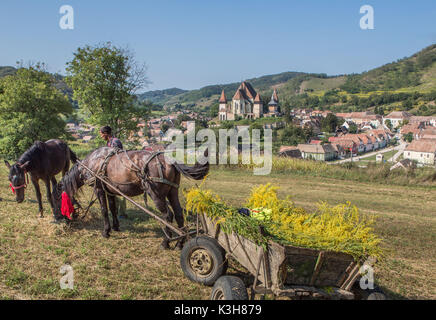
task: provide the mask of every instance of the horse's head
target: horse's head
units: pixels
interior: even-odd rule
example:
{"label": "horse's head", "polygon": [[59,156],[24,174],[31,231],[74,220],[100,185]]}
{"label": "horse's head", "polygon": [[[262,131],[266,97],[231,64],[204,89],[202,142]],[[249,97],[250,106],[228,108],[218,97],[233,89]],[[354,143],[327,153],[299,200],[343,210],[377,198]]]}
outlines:
{"label": "horse's head", "polygon": [[62,197],[63,196],[61,196],[64,189],[62,182],[59,182],[55,187],[54,185],[52,192],[52,196],[54,208],[54,214],[55,216],[59,216],[61,215]]}
{"label": "horse's head", "polygon": [[27,171],[25,170],[29,167],[29,162],[25,162],[24,164],[17,163],[10,165],[8,161],[5,160],[5,164],[9,170],[9,174],[8,178],[10,182],[10,186],[12,190],[16,197],[16,202],[20,203],[24,201],[24,191],[27,186],[26,175]]}

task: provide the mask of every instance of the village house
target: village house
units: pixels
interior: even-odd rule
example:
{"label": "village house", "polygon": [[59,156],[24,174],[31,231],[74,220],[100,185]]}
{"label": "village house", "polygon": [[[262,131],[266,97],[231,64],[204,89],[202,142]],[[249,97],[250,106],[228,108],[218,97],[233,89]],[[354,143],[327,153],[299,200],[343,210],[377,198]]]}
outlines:
{"label": "village house", "polygon": [[412,124],[422,124],[425,126],[436,126],[436,117],[432,116],[412,116],[411,118],[410,116],[409,123]]}
{"label": "village house", "polygon": [[281,146],[279,151],[278,155],[283,157],[300,158],[302,157],[301,154],[300,150],[295,146]]}
{"label": "village house", "polygon": [[297,148],[300,150],[303,159],[315,160],[320,161],[328,161],[333,160],[337,158],[337,153],[331,144],[315,145],[317,144],[298,144]]}
{"label": "village house", "polygon": [[436,145],[436,141],[434,140],[421,139],[421,140],[412,141],[405,149],[403,155],[404,159],[408,159],[413,160],[418,162],[418,164],[425,165],[435,165]]}
{"label": "village house", "polygon": [[422,133],[425,126],[423,122],[414,122],[414,123],[406,125],[403,126],[400,130],[400,135],[403,137],[408,134],[411,133],[413,137],[414,140],[416,140],[420,139]]}
{"label": "village house", "polygon": [[370,126],[373,128],[379,128],[383,122],[382,117],[381,115],[377,115],[372,112],[368,111],[364,111],[366,112],[362,112],[340,113],[336,113],[336,116],[342,118],[346,121],[348,122],[352,122],[359,126],[363,127],[366,126]]}
{"label": "village house", "polygon": [[390,120],[391,123],[393,128],[396,128],[403,124],[406,120],[409,121],[412,116],[413,115],[409,113],[404,111],[395,111],[393,112],[392,112],[385,117],[384,117],[383,121],[386,125],[386,121],[389,120]]}
{"label": "village house", "polygon": [[341,144],[337,143],[333,143],[331,144],[334,150],[336,151],[337,157],[341,159],[346,157],[347,153],[347,151]]}

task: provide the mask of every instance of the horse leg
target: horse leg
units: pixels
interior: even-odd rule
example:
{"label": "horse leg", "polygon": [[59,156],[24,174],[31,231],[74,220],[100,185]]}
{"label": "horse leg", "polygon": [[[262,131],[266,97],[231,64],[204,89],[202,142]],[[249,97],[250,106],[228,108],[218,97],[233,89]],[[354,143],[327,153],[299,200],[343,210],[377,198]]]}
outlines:
{"label": "horse leg", "polygon": [[52,178],[48,177],[44,179],[44,182],[46,186],[46,192],[47,200],[49,203],[52,209],[52,213],[55,218],[56,218],[55,214],[54,203],[51,192],[50,183],[51,179]]}
{"label": "horse leg", "polygon": [[[167,206],[166,200],[166,196],[162,197],[161,195],[156,195],[154,191],[150,195],[156,207],[162,214],[164,218],[167,222],[171,223],[173,219],[173,215],[171,211]],[[172,236],[171,229],[165,226],[164,231],[164,239],[161,244],[161,246],[165,249],[169,249],[169,240]]]}
{"label": "horse leg", "polygon": [[31,180],[34,187],[37,198],[38,203],[39,207],[39,210],[40,218],[43,218],[43,208],[42,204],[41,195],[39,184],[37,179],[32,177],[32,179]]}
{"label": "horse leg", "polygon": [[96,193],[97,196],[101,207],[101,212],[104,219],[104,229],[102,233],[102,237],[109,238],[111,229],[108,214],[108,210],[106,198],[106,195],[103,189],[100,187],[101,188],[97,188]]}
{"label": "horse leg", "polygon": [[144,203],[147,208],[148,206],[148,204],[147,193],[146,190],[143,194]]}
{"label": "horse leg", "polygon": [[[179,228],[183,228],[184,227],[184,223],[183,210],[180,204],[178,194],[178,189],[176,188],[171,188],[168,197],[167,197],[173,210],[177,224]],[[185,239],[182,238],[177,244],[177,246],[180,250],[183,246],[183,244]]]}
{"label": "horse leg", "polygon": [[112,227],[114,231],[120,231],[119,226],[119,221],[117,215],[117,208],[115,196],[111,196],[107,195],[109,206],[110,210],[112,214]]}

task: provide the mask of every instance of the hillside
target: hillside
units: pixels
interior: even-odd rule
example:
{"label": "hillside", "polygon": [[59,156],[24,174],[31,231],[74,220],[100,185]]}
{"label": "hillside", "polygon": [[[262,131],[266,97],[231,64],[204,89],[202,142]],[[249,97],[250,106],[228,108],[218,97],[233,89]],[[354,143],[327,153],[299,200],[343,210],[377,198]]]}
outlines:
{"label": "hillside", "polygon": [[15,74],[16,70],[14,67],[6,66],[0,66],[0,78],[8,75],[12,75]]}
{"label": "hillside", "polygon": [[[360,74],[329,76],[322,74],[312,74],[300,72],[287,72],[250,79],[247,79],[266,101],[274,88],[278,88],[279,96],[284,104],[291,107],[304,107],[318,109],[329,109],[340,112],[371,110],[384,114],[394,110],[406,110],[417,115],[432,115],[436,113],[436,45],[435,43],[413,55],[382,66]],[[164,90],[157,92],[148,92],[140,96],[144,98],[168,107],[181,106],[198,110],[208,111],[212,108],[217,111],[217,103],[222,89],[226,91],[227,98],[230,100],[240,83],[229,83],[231,84],[212,85],[196,90],[187,91],[179,93],[173,89],[169,93]],[[153,95],[159,96],[153,100]]]}
{"label": "hillside", "polygon": [[404,58],[392,63],[387,64],[380,67],[361,74],[348,76],[347,81],[340,87],[344,90],[350,93],[369,92],[383,90],[383,91],[414,87],[418,91],[427,88],[426,83],[431,82],[433,90],[436,83],[436,67],[434,63],[436,62],[436,43],[407,58]]}
{"label": "hillside", "polygon": [[[155,95],[159,96],[159,101],[162,105],[181,104],[192,104],[209,105],[208,101],[212,98],[211,103],[221,92],[224,89],[229,96],[233,94],[241,83],[237,82],[236,83],[212,85],[195,90],[185,91],[179,94],[170,94],[177,92],[171,89],[147,92],[139,96],[143,100],[148,99],[153,101]],[[264,90],[269,90],[271,87],[283,84],[292,79],[305,74],[300,72],[285,72],[279,74],[262,76],[257,78],[247,79],[255,88],[261,92]],[[171,93],[166,92],[172,90]]]}
{"label": "hillside", "polygon": [[188,91],[186,90],[185,90],[177,88],[170,88],[172,89],[159,90],[149,91],[145,93],[141,94],[138,95],[139,99],[146,101],[144,100],[150,101],[156,104],[163,104],[174,96],[182,94]]}

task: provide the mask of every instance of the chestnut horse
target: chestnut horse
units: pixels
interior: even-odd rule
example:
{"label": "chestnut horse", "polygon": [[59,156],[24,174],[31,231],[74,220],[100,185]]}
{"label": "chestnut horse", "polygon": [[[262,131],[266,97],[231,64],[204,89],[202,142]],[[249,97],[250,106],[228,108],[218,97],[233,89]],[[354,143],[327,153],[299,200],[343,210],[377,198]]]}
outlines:
{"label": "chestnut horse", "polygon": [[[71,199],[84,184],[93,185],[101,207],[101,212],[104,219],[104,228],[102,234],[107,239],[110,235],[111,227],[108,215],[108,203],[112,216],[112,229],[119,232],[119,222],[117,216],[117,209],[115,198],[119,193],[108,185],[98,179],[96,180],[90,172],[84,168],[81,164],[88,168],[95,174],[105,177],[110,184],[129,197],[133,197],[143,194],[145,203],[148,194],[155,204],[157,209],[161,212],[166,220],[171,223],[173,219],[173,214],[167,206],[167,199],[172,208],[179,228],[184,226],[183,212],[178,197],[178,189],[181,177],[180,173],[195,180],[201,180],[206,176],[209,170],[209,163],[195,165],[191,167],[181,164],[167,162],[163,151],[156,152],[144,150],[133,150],[127,151],[106,147],[102,147],[92,152],[80,163],[74,165],[53,190],[56,211],[61,213],[62,195],[64,191]],[[165,231],[165,237],[162,243],[163,248],[168,248],[171,235],[171,230],[166,226]]]}
{"label": "chestnut horse", "polygon": [[40,217],[43,217],[43,209],[39,184],[39,179],[43,180],[46,186],[47,196],[48,201],[56,218],[50,188],[51,181],[53,189],[57,183],[55,175],[62,171],[62,176],[69,170],[70,160],[74,163],[78,160],[76,156],[64,141],[53,139],[45,142],[37,141],[26,151],[22,155],[12,166],[6,159],[5,163],[9,170],[9,179],[11,188],[16,197],[16,201],[19,203],[23,202],[26,188],[28,183],[27,172],[29,175],[35,190],[39,206]]}

